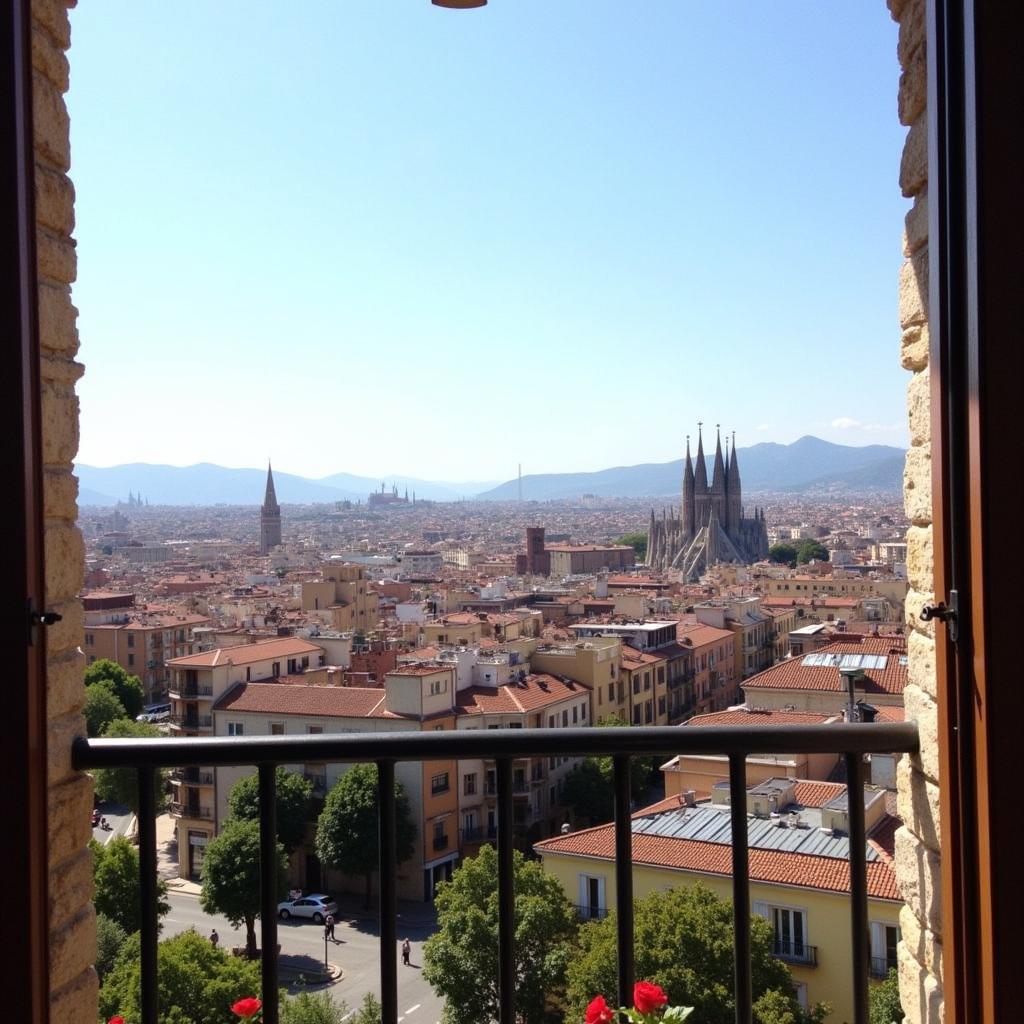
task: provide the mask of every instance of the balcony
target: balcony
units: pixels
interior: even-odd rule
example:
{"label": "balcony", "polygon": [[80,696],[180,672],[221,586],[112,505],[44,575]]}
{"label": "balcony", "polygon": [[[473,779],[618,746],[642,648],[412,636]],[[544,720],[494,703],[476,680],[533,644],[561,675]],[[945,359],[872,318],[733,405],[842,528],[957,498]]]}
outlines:
{"label": "balcony", "polygon": [[172,802],[170,805],[170,814],[174,817],[212,821],[214,816],[212,808],[194,804],[178,802]]}
{"label": "balcony", "polygon": [[446,835],[442,835],[438,836],[433,836],[433,851],[441,851],[447,849],[449,845],[449,837]]}
{"label": "balcony", "polygon": [[464,829],[460,830],[460,836],[461,842],[466,844],[473,843],[478,843],[483,841],[488,837],[485,829],[479,827],[475,827],[470,829]]}
{"label": "balcony", "polygon": [[209,771],[202,771],[196,768],[183,768],[170,771],[170,781],[174,784],[179,784],[198,786],[214,786],[214,773]]}
{"label": "balcony", "polygon": [[213,727],[212,715],[170,715],[167,721],[170,728],[175,731],[198,732],[211,731]]}
{"label": "balcony", "polygon": [[213,700],[213,688],[211,684],[202,684],[182,685],[172,682],[168,686],[168,692],[171,699],[194,700]]}
{"label": "balcony", "polygon": [[872,978],[878,980],[884,980],[888,977],[890,970],[897,970],[897,961],[895,956],[891,957],[871,957],[869,972]]}
{"label": "balcony", "polygon": [[[746,757],[767,749],[783,754],[820,753],[844,754],[848,786],[860,790],[865,777],[865,753],[914,753],[919,745],[914,722],[844,724],[827,726],[720,726],[688,731],[670,727],[548,729],[378,734],[75,740],[72,757],[76,770],[129,766],[138,772],[140,801],[138,812],[141,909],[141,1023],[157,1024],[157,863],[155,773],[160,768],[183,768],[195,765],[258,767],[261,804],[272,807],[276,798],[276,766],[303,761],[322,763],[376,763],[380,782],[379,926],[382,1022],[394,1024],[398,1018],[396,807],[394,792],[396,762],[494,759],[497,827],[486,830],[498,843],[499,964],[498,1024],[514,1024],[516,979],[513,854],[517,837],[514,762],[523,758],[605,756],[613,758],[616,850],[631,850],[630,758],[673,750],[681,754],[725,756],[729,757],[732,836],[735,996],[738,1021],[752,1019],[749,864],[746,824]],[[854,942],[850,968],[857,1022],[867,1022],[869,978],[873,968],[869,945],[864,804],[852,800],[849,810],[851,914]],[[615,862],[615,912],[620,924],[617,988],[619,1003],[630,1004],[634,980],[633,875],[629,857],[620,853]],[[261,949],[269,951],[277,948],[277,884],[272,872],[261,872]],[[264,1024],[278,1024],[278,968],[276,956],[266,953],[263,959]],[[776,954],[802,965],[817,963],[815,947],[776,943]],[[276,838],[271,815],[261,817],[261,849],[273,851]],[[204,808],[178,804],[176,813],[183,815]]]}
{"label": "balcony", "polygon": [[574,909],[579,919],[583,921],[592,920],[599,920],[607,917],[610,910],[606,907],[586,906],[574,905]]}
{"label": "balcony", "polygon": [[817,966],[817,947],[804,943],[795,943],[776,939],[773,944],[773,955],[788,963],[805,966]]}

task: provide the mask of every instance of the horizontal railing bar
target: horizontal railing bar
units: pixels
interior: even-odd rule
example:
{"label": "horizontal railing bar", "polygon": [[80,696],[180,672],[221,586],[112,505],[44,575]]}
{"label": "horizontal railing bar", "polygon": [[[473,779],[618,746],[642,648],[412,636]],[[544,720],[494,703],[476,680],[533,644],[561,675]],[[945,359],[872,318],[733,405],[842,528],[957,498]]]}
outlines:
{"label": "horizontal railing bar", "polygon": [[280,736],[184,737],[141,739],[75,739],[71,755],[76,769],[119,767],[243,766],[255,763],[281,764],[315,762],[423,761],[504,757],[671,754],[734,755],[816,753],[916,753],[919,745],[916,723],[907,722],[818,725],[667,727],[484,730]]}

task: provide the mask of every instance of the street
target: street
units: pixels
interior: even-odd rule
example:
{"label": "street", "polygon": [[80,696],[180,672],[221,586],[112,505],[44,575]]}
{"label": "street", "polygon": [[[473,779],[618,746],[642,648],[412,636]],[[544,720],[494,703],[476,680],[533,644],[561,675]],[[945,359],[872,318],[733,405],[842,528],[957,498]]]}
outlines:
{"label": "street", "polygon": [[104,829],[97,825],[93,829],[93,838],[102,845],[106,845],[113,837],[125,834],[131,822],[133,815],[129,808],[122,805],[102,802],[97,806],[101,816],[106,818],[110,829]]}
{"label": "street", "polygon": [[[343,979],[328,989],[335,1001],[344,1002],[353,1013],[358,1009],[366,992],[372,992],[379,998],[379,945],[375,922],[363,920],[347,920],[343,909],[335,929],[337,943],[328,942],[328,961],[342,968]],[[401,965],[399,948],[395,950],[398,969],[399,1020],[414,1024],[437,1024],[440,1020],[443,1002],[423,979],[421,971],[423,942],[432,929],[421,926],[404,926],[399,918],[399,942],[408,935],[412,946],[411,967]],[[162,935],[166,937],[194,928],[205,937],[216,927],[222,948],[245,945],[244,927],[236,930],[225,919],[204,914],[196,896],[171,890],[168,894],[169,912],[162,920]],[[306,955],[323,963],[324,951],[324,929],[314,923],[278,920],[278,937],[282,954]]]}

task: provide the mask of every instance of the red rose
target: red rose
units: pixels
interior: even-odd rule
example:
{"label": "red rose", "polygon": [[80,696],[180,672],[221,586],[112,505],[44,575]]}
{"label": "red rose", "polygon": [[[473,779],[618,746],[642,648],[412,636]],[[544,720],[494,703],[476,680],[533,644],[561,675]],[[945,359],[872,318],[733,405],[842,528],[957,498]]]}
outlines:
{"label": "red rose", "polygon": [[242,1018],[251,1018],[261,1009],[262,1003],[260,999],[253,997],[247,997],[237,1001],[231,1008],[233,1013]]}
{"label": "red rose", "polygon": [[120,1015],[116,1015],[111,1017],[107,1024],[126,1024],[124,1017]]}
{"label": "red rose", "polygon": [[634,1008],[645,1015],[651,1013],[668,1002],[668,997],[660,986],[644,981],[638,981],[634,987]]}
{"label": "red rose", "polygon": [[586,1010],[585,1024],[614,1024],[614,1012],[607,1004],[603,996],[599,995],[591,1001]]}

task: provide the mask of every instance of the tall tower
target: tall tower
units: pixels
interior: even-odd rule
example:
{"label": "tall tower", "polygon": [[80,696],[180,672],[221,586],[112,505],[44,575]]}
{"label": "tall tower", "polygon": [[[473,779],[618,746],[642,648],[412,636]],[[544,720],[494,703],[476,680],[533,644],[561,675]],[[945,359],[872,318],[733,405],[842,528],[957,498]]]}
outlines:
{"label": "tall tower", "polygon": [[727,467],[727,485],[728,507],[726,531],[733,537],[738,537],[741,529],[742,509],[742,497],[741,484],[736,452],[735,432],[732,432],[732,444]]}
{"label": "tall tower", "polygon": [[720,429],[716,427],[716,448],[711,491],[711,503],[714,514],[721,524],[726,517],[726,506],[727,502],[726,485],[726,476],[721,444]]}
{"label": "tall tower", "polygon": [[268,460],[268,470],[264,501],[261,508],[260,521],[260,555],[267,555],[273,547],[281,544],[281,512],[277,501],[271,467]]}
{"label": "tall tower", "polygon": [[686,454],[683,478],[681,518],[681,528],[684,541],[690,540],[693,536],[695,531],[694,508],[694,471],[691,459],[689,434],[686,440]]}
{"label": "tall tower", "polygon": [[707,524],[710,505],[710,496],[707,479],[707,472],[702,440],[702,423],[698,421],[698,443],[694,479],[694,499],[693,503],[694,511],[694,529],[699,530]]}

